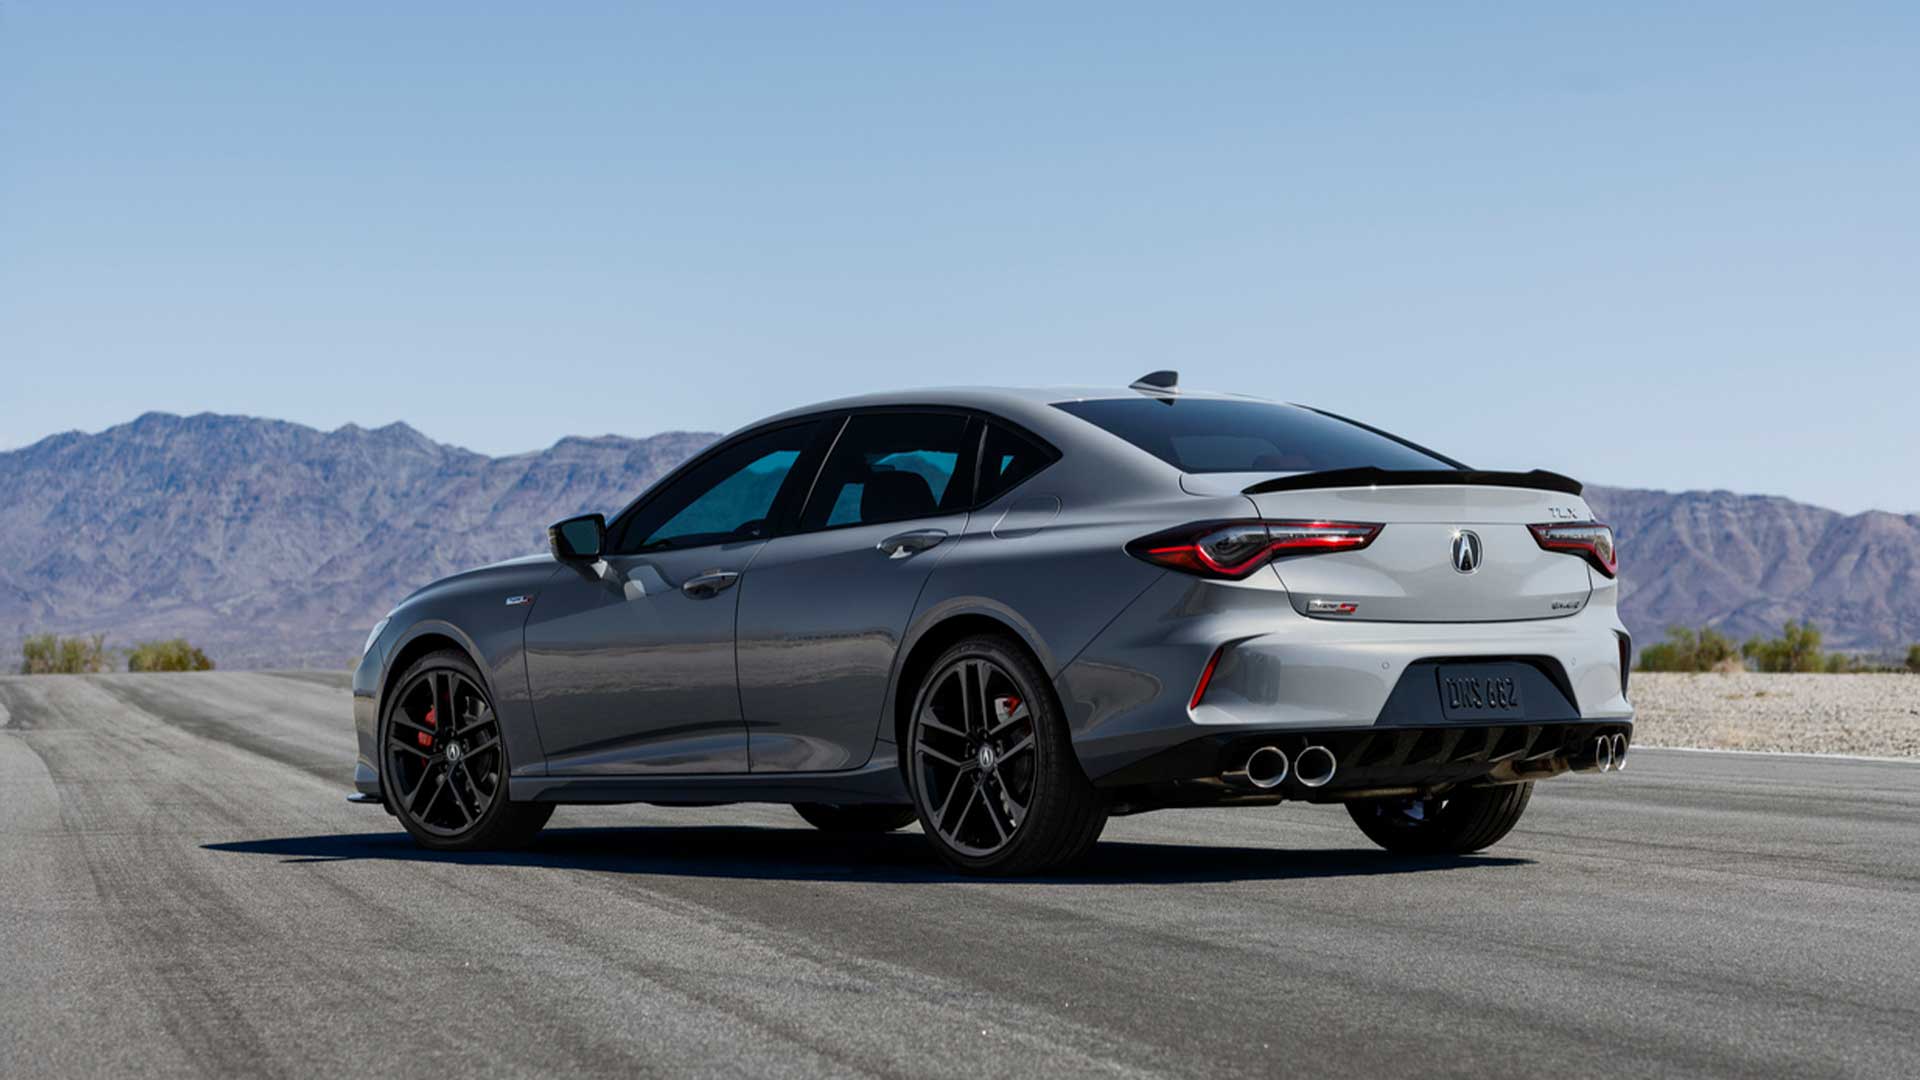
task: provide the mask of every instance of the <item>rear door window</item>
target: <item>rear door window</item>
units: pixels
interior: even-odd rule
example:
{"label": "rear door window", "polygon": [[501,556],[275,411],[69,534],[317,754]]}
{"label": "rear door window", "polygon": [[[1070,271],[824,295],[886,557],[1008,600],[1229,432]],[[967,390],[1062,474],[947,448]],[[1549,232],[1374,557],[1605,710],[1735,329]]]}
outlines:
{"label": "rear door window", "polygon": [[1257,401],[1139,397],[1057,403],[1055,407],[1096,425],[1186,473],[1273,472],[1313,472],[1369,466],[1389,470],[1431,470],[1463,467],[1441,455],[1355,423],[1297,406]]}
{"label": "rear door window", "polygon": [[802,516],[801,527],[807,530],[915,519],[966,508],[971,488],[968,418],[960,414],[904,412],[854,414],[830,453]]}

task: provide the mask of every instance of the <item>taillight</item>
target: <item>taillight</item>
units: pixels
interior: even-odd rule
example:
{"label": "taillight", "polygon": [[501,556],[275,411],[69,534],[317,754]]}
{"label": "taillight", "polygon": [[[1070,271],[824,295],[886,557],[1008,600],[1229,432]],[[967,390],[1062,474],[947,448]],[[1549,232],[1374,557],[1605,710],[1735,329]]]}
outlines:
{"label": "taillight", "polygon": [[1371,543],[1382,527],[1377,524],[1317,521],[1277,521],[1245,520],[1202,522],[1151,535],[1126,546],[1129,553],[1148,562],[1200,576],[1229,579],[1242,579],[1275,558],[1362,549]]}
{"label": "taillight", "polygon": [[1547,550],[1581,555],[1608,578],[1616,576],[1618,563],[1613,534],[1609,526],[1598,522],[1534,524],[1529,527],[1540,547]]}

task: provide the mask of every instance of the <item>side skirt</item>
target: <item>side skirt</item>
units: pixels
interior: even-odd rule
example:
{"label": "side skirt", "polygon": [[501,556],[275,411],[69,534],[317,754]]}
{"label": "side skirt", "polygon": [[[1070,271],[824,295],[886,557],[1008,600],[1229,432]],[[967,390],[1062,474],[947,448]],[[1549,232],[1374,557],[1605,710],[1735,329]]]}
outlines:
{"label": "side skirt", "polygon": [[509,798],[513,800],[573,804],[667,803],[692,804],[758,803],[908,804],[911,800],[895,756],[883,747],[863,768],[839,772],[700,775],[668,774],[629,776],[531,776],[509,778]]}

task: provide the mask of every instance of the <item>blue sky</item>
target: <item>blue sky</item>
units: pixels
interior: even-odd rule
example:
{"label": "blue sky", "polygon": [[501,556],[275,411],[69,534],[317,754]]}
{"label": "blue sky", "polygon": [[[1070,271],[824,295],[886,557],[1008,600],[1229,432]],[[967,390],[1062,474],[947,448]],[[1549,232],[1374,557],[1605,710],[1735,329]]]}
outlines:
{"label": "blue sky", "polygon": [[249,412],[331,427],[403,419],[434,437],[496,454],[543,447],[563,435],[729,428],[791,404],[868,389],[955,383],[1119,383],[1154,367],[1178,367],[1189,384],[1302,401],[1361,417],[1479,465],[1558,468],[1598,483],[1779,493],[1843,509],[1920,509],[1920,5],[1207,5],[579,5],[542,18],[525,5],[175,4],[0,3],[0,448],[74,428],[97,430],[149,410]]}

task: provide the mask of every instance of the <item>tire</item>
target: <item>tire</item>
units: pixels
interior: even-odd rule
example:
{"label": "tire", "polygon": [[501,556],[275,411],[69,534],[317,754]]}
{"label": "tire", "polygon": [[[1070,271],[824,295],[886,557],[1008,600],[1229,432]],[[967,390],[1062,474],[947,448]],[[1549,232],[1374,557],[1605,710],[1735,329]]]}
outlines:
{"label": "tire", "polygon": [[1384,850],[1400,855],[1460,855],[1480,851],[1498,842],[1517,824],[1531,798],[1533,782],[1462,790],[1443,798],[1422,800],[1403,798],[1357,800],[1346,803],[1347,810],[1361,831]]}
{"label": "tire", "polygon": [[895,831],[914,822],[918,818],[914,807],[907,805],[862,804],[846,805],[814,803],[796,803],[792,807],[805,821],[822,831],[836,833],[883,833]]}
{"label": "tire", "polygon": [[999,635],[979,635],[959,641],[937,659],[916,689],[903,755],[915,811],[932,846],[949,864],[973,874],[1014,875],[1061,868],[1085,856],[1096,843],[1108,817],[1105,800],[1081,770],[1061,709],[1040,666],[1018,641]]}
{"label": "tire", "polygon": [[421,658],[404,672],[383,716],[380,737],[382,799],[420,846],[435,850],[468,851],[508,849],[527,845],[552,816],[553,804],[510,801],[506,780],[510,773],[507,745],[480,672],[462,652],[440,651]]}

